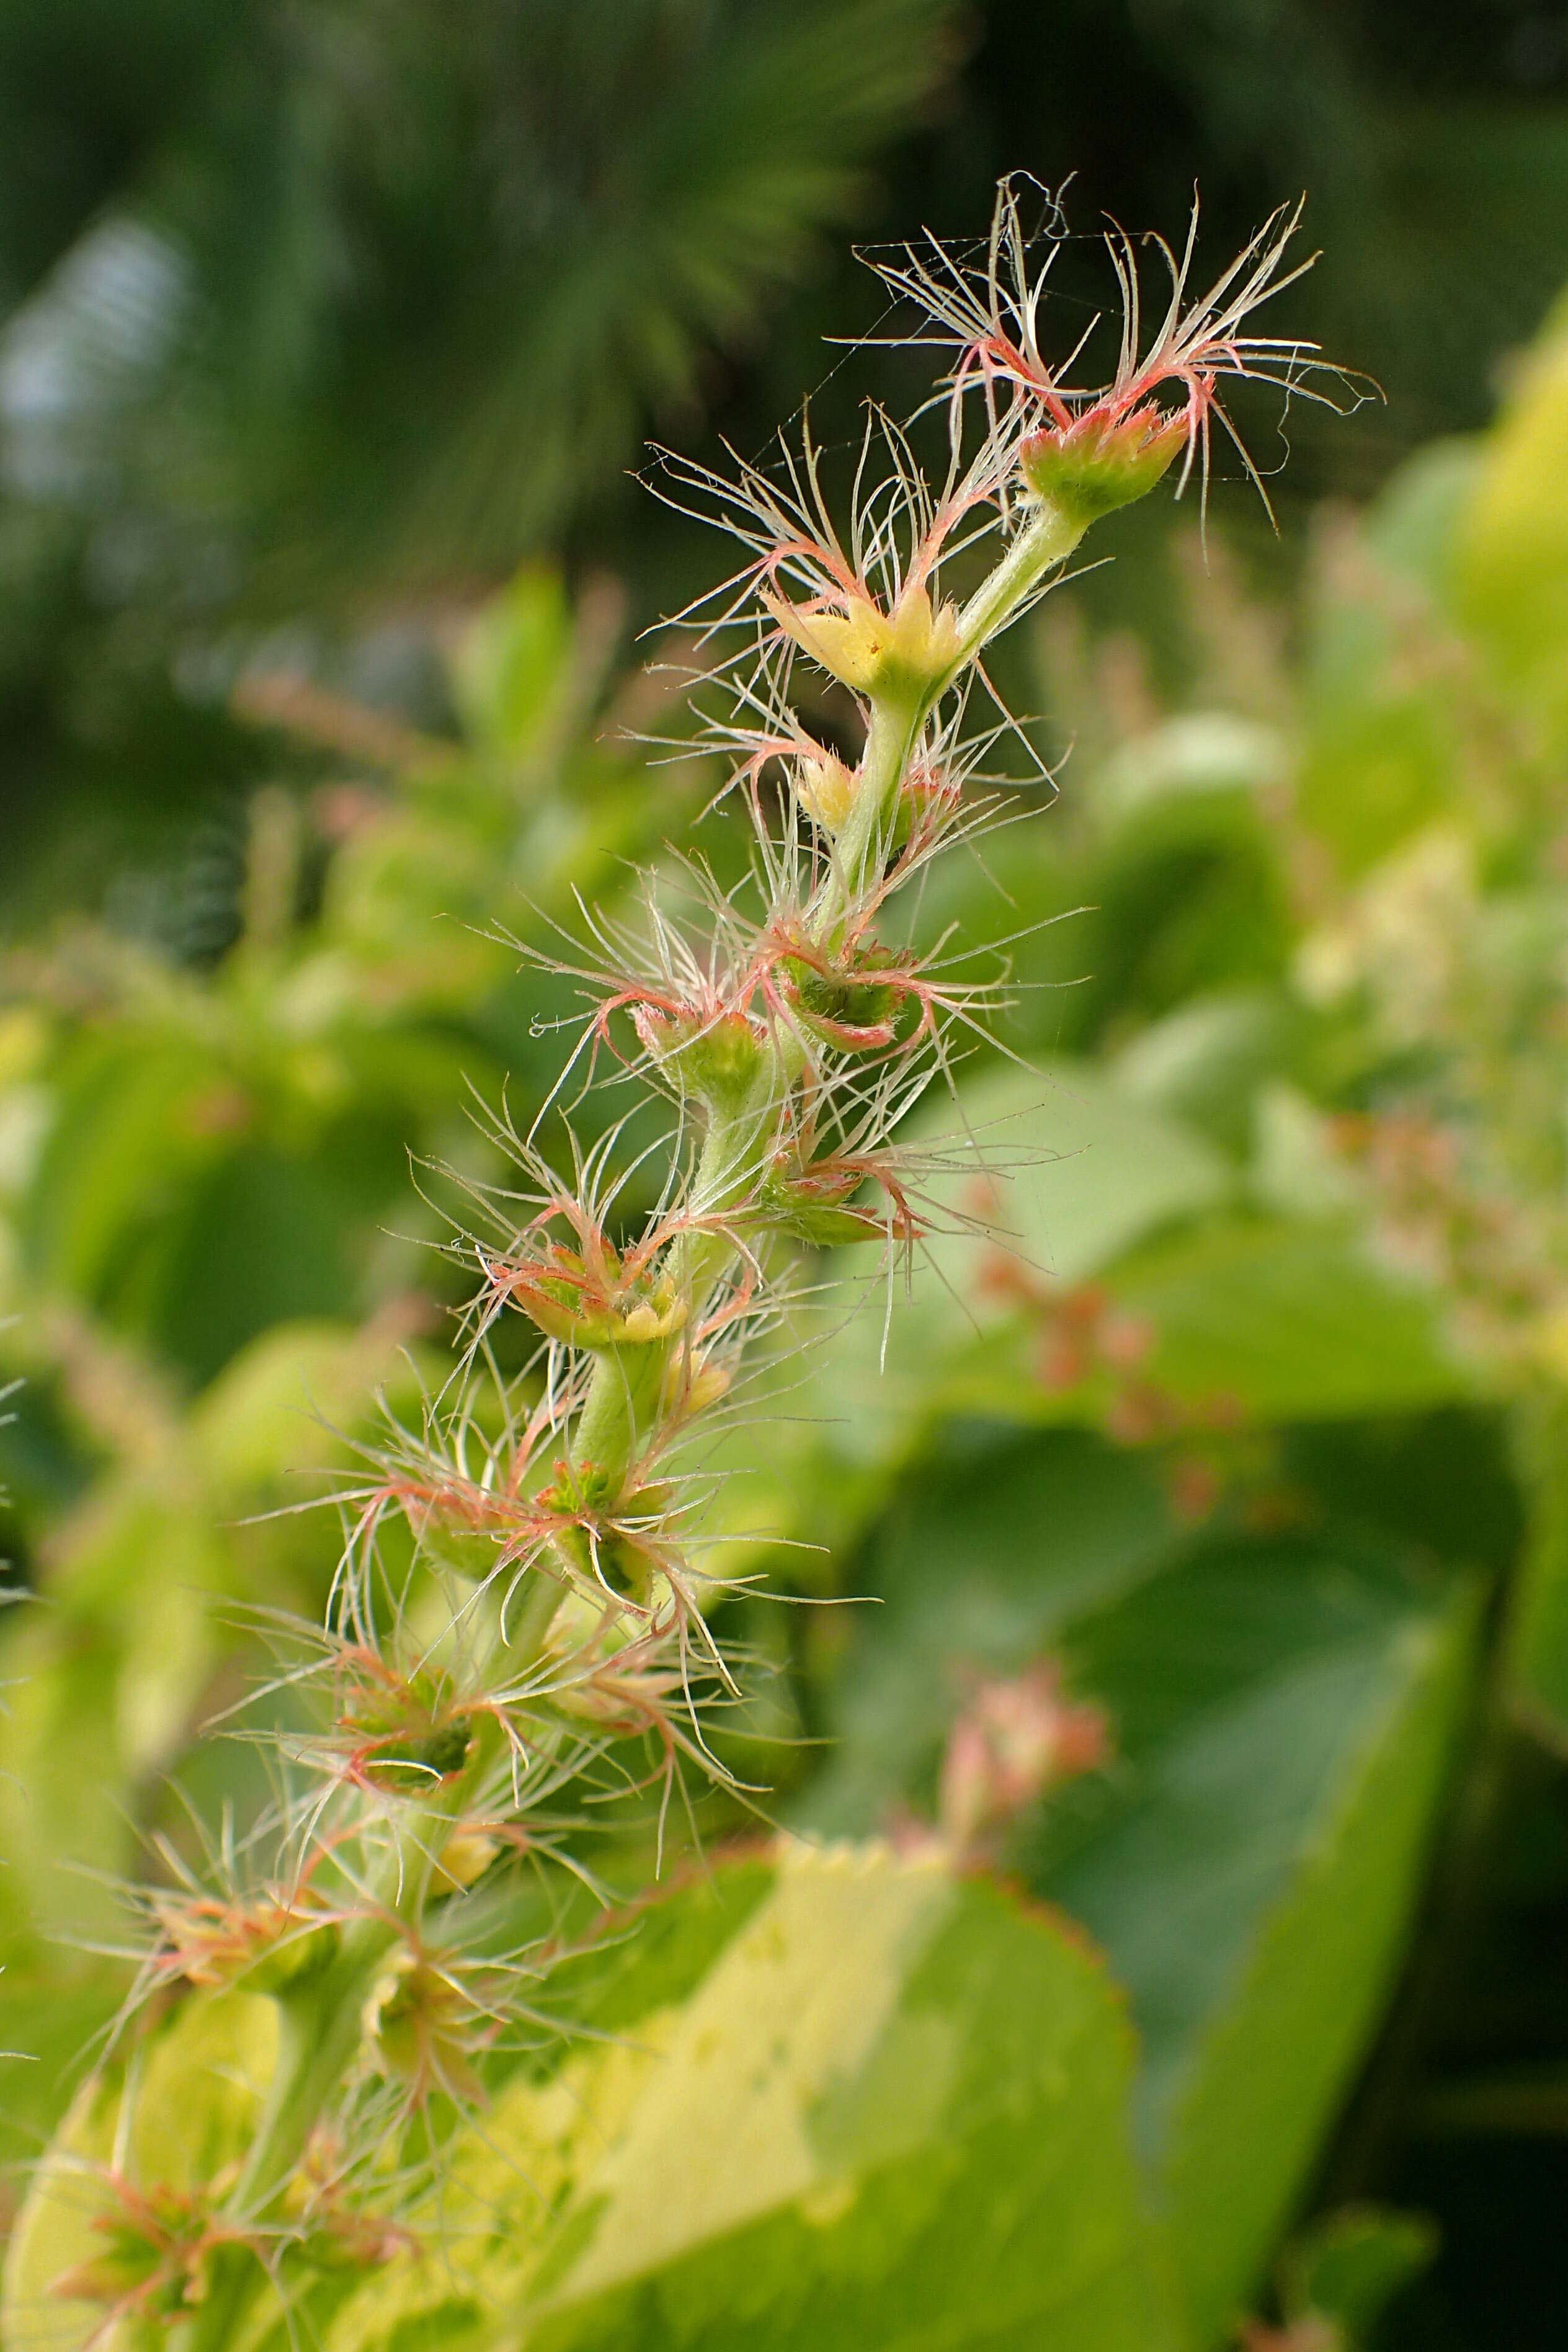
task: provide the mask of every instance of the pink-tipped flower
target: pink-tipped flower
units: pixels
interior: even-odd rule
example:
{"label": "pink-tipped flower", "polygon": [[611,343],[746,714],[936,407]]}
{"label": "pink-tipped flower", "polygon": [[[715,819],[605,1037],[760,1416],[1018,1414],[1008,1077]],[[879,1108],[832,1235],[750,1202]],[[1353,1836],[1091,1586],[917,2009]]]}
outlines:
{"label": "pink-tipped flower", "polygon": [[811,1160],[782,1151],[772,1165],[758,1210],[764,1221],[817,1247],[829,1248],[884,1236],[908,1253],[926,1231],[910,1201],[892,1151],[820,1153]]}
{"label": "pink-tipped flower", "polygon": [[103,2347],[163,2332],[206,2299],[215,2252],[237,2235],[215,2219],[216,2189],[190,2190],[159,2183],[142,2189],[116,2171],[104,2177],[112,2202],[90,2222],[101,2244],[93,2256],[54,2279],[50,2291],[57,2299],[105,2305],[107,2316],[88,2342]]}
{"label": "pink-tipped flower", "polygon": [[746,1101],[764,1067],[766,1045],[755,1021],[717,1001],[686,1006],[646,999],[629,1003],[630,1016],[638,1039],[655,1069],[682,1096],[689,1096],[721,1113],[737,1109]]}
{"label": "pink-tipped flower", "polygon": [[836,838],[850,816],[861,782],[861,775],[831,751],[817,747],[801,757],[796,765],[796,790],[803,809],[830,839]]}
{"label": "pink-tipped flower", "polygon": [[1190,446],[1194,427],[1187,412],[1166,412],[1151,397],[1120,413],[1110,405],[1097,405],[1063,425],[1050,425],[1026,438],[1019,447],[1019,468],[1031,496],[1089,520],[1141,499],[1155,487],[1178,455]]}
{"label": "pink-tipped flower", "polygon": [[1047,354],[1039,325],[1049,270],[1061,244],[1059,227],[1038,262],[1024,226],[1017,186],[1008,184],[1001,191],[984,266],[969,268],[941,247],[910,247],[899,261],[876,265],[887,283],[917,304],[937,329],[932,340],[956,352],[948,383],[957,434],[966,403],[977,398],[985,409],[988,439],[999,452],[1012,446],[1026,498],[1054,500],[1082,523],[1145,495],[1181,456],[1184,483],[1196,457],[1206,474],[1211,419],[1230,434],[1253,480],[1257,473],[1219,401],[1218,387],[1224,379],[1271,382],[1290,396],[1339,404],[1310,377],[1328,373],[1360,399],[1364,393],[1310,340],[1258,333],[1248,323],[1255,311],[1311,268],[1315,255],[1284,269],[1285,255],[1300,222],[1301,205],[1279,207],[1204,293],[1189,299],[1198,218],[1195,202],[1181,257],[1161,237],[1149,237],[1169,277],[1167,302],[1152,335],[1144,341],[1138,255],[1133,239],[1118,227],[1106,238],[1121,296],[1121,323],[1117,363],[1110,381],[1086,384],[1071,381],[1093,324],[1061,360]]}
{"label": "pink-tipped flower", "polygon": [[252,1895],[205,1896],[189,1893],[157,1897],[150,1906],[163,1938],[152,1964],[156,1979],[213,1989],[242,1981],[248,1990],[272,1992],[295,1985],[328,1962],[337,1949],[337,1925],[304,1886],[293,1892],[267,1888]]}
{"label": "pink-tipped flower", "polygon": [[973,518],[996,508],[1001,485],[993,452],[984,450],[968,467],[954,467],[938,494],[927,485],[901,428],[875,408],[868,415],[847,532],[839,531],[820,480],[820,455],[805,425],[798,450],[785,444],[774,472],[740,460],[731,478],[669,456],[670,502],[718,523],[748,549],[751,560],[714,594],[730,600],[707,632],[739,625],[754,642],[759,606],[775,643],[792,644],[858,697],[927,706],[945,688],[965,656],[960,613],[941,591],[942,566]]}
{"label": "pink-tipped flower", "polygon": [[546,1338],[582,1349],[599,1350],[654,1344],[672,1339],[687,1320],[687,1306],[655,1251],[643,1246],[621,1254],[588,1219],[576,1214],[581,1246],[576,1249],[534,1226],[513,1258],[487,1261],[486,1273],[493,1296],[519,1307]]}

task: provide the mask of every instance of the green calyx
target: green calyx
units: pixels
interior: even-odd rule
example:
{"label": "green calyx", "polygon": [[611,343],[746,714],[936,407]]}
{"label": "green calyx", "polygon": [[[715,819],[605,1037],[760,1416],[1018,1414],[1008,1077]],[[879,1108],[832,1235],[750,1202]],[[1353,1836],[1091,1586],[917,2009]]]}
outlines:
{"label": "green calyx", "polygon": [[595,1530],[591,1536],[587,1528],[576,1523],[562,1529],[554,1538],[558,1549],[584,1580],[606,1587],[613,1592],[640,1601],[646,1598],[648,1584],[649,1562],[640,1548],[618,1529]]}
{"label": "green calyx", "polygon": [[806,1171],[791,1175],[778,1170],[772,1171],[762,1194],[759,1221],[816,1248],[843,1247],[879,1235],[884,1228],[869,1208],[853,1205],[853,1197],[864,1180],[859,1172]]}
{"label": "green calyx", "polygon": [[858,694],[913,708],[923,707],[947,683],[962,656],[958,614],[951,604],[934,604],[927,587],[918,581],[907,585],[892,607],[885,612],[869,594],[852,588],[837,599],[838,607],[796,606],[764,591],[763,602],[783,635],[794,640],[826,671]]}
{"label": "green calyx", "polygon": [[471,1751],[473,1729],[467,1708],[453,1706],[434,1677],[421,1676],[405,1685],[357,1693],[340,1717],[339,1731],[362,1745],[361,1769],[376,1785],[412,1796],[427,1792],[433,1782],[449,1780],[465,1769]]}
{"label": "green calyx", "polygon": [[592,1351],[644,1347],[673,1339],[686,1319],[686,1305],[668,1275],[647,1275],[622,1281],[619,1262],[606,1244],[604,1275],[596,1278],[578,1254],[556,1247],[540,1269],[519,1270],[510,1282],[510,1296],[546,1337]]}
{"label": "green calyx", "polygon": [[879,966],[874,955],[864,958],[858,968],[847,971],[821,967],[793,957],[783,965],[792,1003],[814,1024],[828,1031],[833,1043],[890,1042],[900,993],[892,981],[878,976]]}
{"label": "green calyx", "polygon": [[1185,415],[1168,416],[1152,402],[1145,402],[1115,419],[1093,409],[1066,428],[1051,428],[1029,437],[1019,451],[1019,467],[1031,495],[1062,511],[1081,526],[1141,499],[1156,486],[1189,438]]}
{"label": "green calyx", "polygon": [[[623,1498],[624,1484],[591,1461],[559,1465],[555,1483],[540,1490],[537,1500],[544,1508],[562,1514],[562,1522],[552,1537],[557,1550],[581,1577],[634,1598],[645,1596],[650,1566],[643,1549],[610,1517]],[[638,1512],[654,1516],[670,1498],[670,1489],[659,1486],[638,1489]]]}
{"label": "green calyx", "polygon": [[681,1092],[703,1102],[717,1118],[727,1118],[738,1115],[749,1102],[767,1056],[767,1044],[745,1015],[732,1013],[711,1017],[644,1011],[636,1021],[639,1037],[661,1074]]}
{"label": "green calyx", "polygon": [[396,1952],[372,1991],[364,2008],[368,2048],[380,2073],[406,2083],[423,2095],[437,2086],[451,2095],[478,2100],[482,2093],[470,2067],[476,2020],[469,2003],[447,1973],[405,1951]]}

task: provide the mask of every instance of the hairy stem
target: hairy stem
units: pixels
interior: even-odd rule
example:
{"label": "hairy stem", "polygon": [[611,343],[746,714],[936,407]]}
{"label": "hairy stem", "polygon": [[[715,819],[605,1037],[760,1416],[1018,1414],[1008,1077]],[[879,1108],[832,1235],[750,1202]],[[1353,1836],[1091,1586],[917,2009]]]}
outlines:
{"label": "hairy stem", "polygon": [[[872,696],[857,796],[837,842],[833,866],[806,926],[814,940],[831,949],[840,945],[850,912],[881,872],[895,831],[900,794],[931,711],[959,668],[967,664],[1048,569],[1072,552],[1088,523],[1058,504],[1045,500],[960,616],[963,650],[949,674]],[[605,1349],[595,1365],[574,1434],[573,1455],[614,1485],[622,1480],[660,1409],[670,1344]],[[723,1116],[712,1112],[689,1195],[694,1217],[710,1219],[746,1198],[755,1181],[782,1104],[799,1072],[785,1045],[775,1041],[766,1052],[744,1102]],[[682,1236],[672,1254],[671,1271],[694,1312],[735,1248],[727,1234],[692,1228]]]}
{"label": "hairy stem", "polygon": [[[277,2053],[263,2116],[226,2206],[237,2226],[250,2232],[274,2220],[315,2128],[347,2079],[364,2031],[364,2011],[382,1966],[405,1924],[419,1919],[447,1832],[461,1808],[468,1774],[456,1776],[426,1801],[404,1808],[383,1873],[379,1896],[345,1932],[340,1950],[318,1977],[274,1997],[279,2028]],[[256,2255],[247,2244],[229,2244],[216,2254],[207,2296],[175,2338],[179,2352],[230,2352],[236,2329],[264,2276]]]}
{"label": "hairy stem", "polygon": [[1091,518],[1056,500],[1045,499],[962,611],[959,621],[960,649],[947,670],[917,688],[902,681],[896,689],[872,695],[858,792],[837,842],[834,873],[814,934],[823,945],[838,946],[849,911],[881,873],[895,830],[900,792],[932,710],[961,672],[970,666],[1047,572],[1068,558],[1081,540]]}
{"label": "hairy stem", "polygon": [[[694,1223],[674,1242],[668,1264],[679,1291],[694,1318],[725,1265],[738,1255],[731,1234],[696,1222],[720,1218],[750,1197],[775,1132],[780,1107],[796,1073],[786,1047],[770,1045],[742,1102],[723,1115],[712,1112],[692,1180],[689,1203]],[[663,1408],[666,1372],[678,1340],[605,1349],[597,1360],[574,1435],[572,1453],[580,1468],[591,1467],[613,1486],[623,1481],[649,1430],[657,1424]]]}

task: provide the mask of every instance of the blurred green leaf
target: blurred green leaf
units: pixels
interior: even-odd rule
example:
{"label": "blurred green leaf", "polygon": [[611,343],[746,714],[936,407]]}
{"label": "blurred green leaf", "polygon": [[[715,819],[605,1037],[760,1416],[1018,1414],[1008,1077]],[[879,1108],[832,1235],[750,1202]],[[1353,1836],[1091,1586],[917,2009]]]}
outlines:
{"label": "blurred green leaf", "polygon": [[1456,542],[1485,454],[1486,439],[1478,436],[1447,438],[1429,443],[1404,461],[1379,491],[1362,518],[1362,534],[1368,546],[1391,573],[1419,587],[1435,610],[1446,613],[1451,593]]}
{"label": "blurred green leaf", "polygon": [[481,751],[518,757],[535,736],[563,691],[572,641],[572,619],[560,575],[548,566],[525,567],[502,592],[490,600],[465,633],[449,666],[466,734]]}
{"label": "blurred green leaf", "polygon": [[1218,715],[1191,714],[1124,744],[1107,767],[1110,824],[1082,876],[1084,896],[1095,911],[1090,921],[1070,928],[1084,982],[1067,1005],[1074,1043],[1099,1043],[1118,1021],[1156,1019],[1192,996],[1274,983],[1289,970],[1293,929],[1280,845],[1265,819],[1272,791],[1278,788],[1285,750],[1275,731]]}
{"label": "blurred green leaf", "polygon": [[1118,1302],[1148,1320],[1155,1339],[1145,1370],[1157,1383],[1180,1399],[1229,1405],[1248,1420],[1300,1420],[1416,1410],[1463,1398],[1473,1391],[1477,1379],[1444,1340],[1440,1296],[1384,1272],[1352,1236],[1331,1226],[1258,1219],[1222,1220],[1152,1244],[1119,1264],[1107,1284]]}
{"label": "blurred green leaf", "polygon": [[847,1643],[832,1679],[830,1751],[802,1808],[814,1831],[868,1833],[881,1828],[912,1792],[928,1793],[941,1745],[971,1675],[1008,1672],[1059,1640],[1076,1615],[1169,1565],[1178,1533],[1158,1468],[1144,1455],[1079,1430],[979,1429],[951,1431],[941,1452],[908,1479],[850,1570]]}
{"label": "blurred green leaf", "polygon": [[132,1796],[150,1776],[166,1769],[191,1727],[191,1717],[217,1651],[209,1605],[229,1584],[229,1560],[201,1486],[130,1476],[88,1501],[72,1533],[68,1582],[13,1613],[0,1659],[13,1685],[0,1717],[0,1843],[8,1858],[0,1900],[21,1900],[24,1916],[53,1933],[103,1933],[119,1913],[110,1881],[132,1858]]}
{"label": "blurred green leaf", "polygon": [[373,1160],[371,1184],[363,1191],[332,1181],[335,1170],[261,1148],[229,1153],[192,1192],[181,1215],[169,1221],[147,1286],[143,1327],[160,1356],[182,1367],[195,1385],[205,1384],[242,1348],[277,1321],[347,1315],[362,1303],[359,1260],[365,1229],[388,1196],[389,1185]]}
{"label": "blurred green leaf", "polygon": [[1261,1083],[1287,1061],[1300,1016],[1281,993],[1240,989],[1199,996],[1143,1029],[1116,1055],[1111,1066],[1119,1089],[1131,1099],[1181,1120],[1205,1138],[1240,1155],[1252,1140],[1255,1096]]}
{"label": "blurred green leaf", "polygon": [[58,1104],[20,1222],[24,1263],[40,1283],[92,1302],[112,1302],[133,1280],[145,1235],[171,1194],[227,1148],[223,1118],[233,1097],[224,1064],[195,1042],[174,1034],[140,1035],[119,1025],[80,1036],[52,1074]]}
{"label": "blurred green leaf", "polygon": [[4,1961],[0,1975],[0,2163],[7,2171],[35,2164],[47,2145],[100,2046],[99,2039],[124,1996],[121,1969],[56,1947],[40,1950],[29,1937],[18,1942],[0,1937]]}
{"label": "blurred green leaf", "polygon": [[[809,1428],[828,1457],[889,1465],[941,1416],[1099,1422],[1107,1406],[1100,1389],[1042,1377],[1039,1339],[1058,1305],[1089,1278],[1143,1337],[1135,1374],[1182,1416],[1248,1423],[1420,1410],[1471,1396],[1479,1380],[1446,1339],[1442,1295],[1385,1273],[1342,1223],[1215,1214],[1238,1188],[1224,1159],[1194,1132],[1084,1065],[1054,1063],[1037,1076],[1010,1072],[966,1090],[962,1113],[979,1150],[1012,1171],[997,1189],[996,1240],[939,1230],[915,1267],[910,1296],[879,1317],[879,1297],[826,1339],[794,1442],[809,1453]],[[843,1252],[831,1301],[837,1318],[866,1291],[875,1252]],[[942,1174],[930,1187],[939,1205],[963,1207],[975,1199],[973,1178]],[[925,1129],[942,1139],[954,1123],[942,1117]]]}
{"label": "blurred green leaf", "polygon": [[[1321,714],[1304,761],[1300,789],[1301,813],[1317,838],[1331,846],[1342,871],[1352,876],[1373,865],[1411,834],[1446,813],[1455,787],[1455,749],[1450,717],[1430,695],[1370,690],[1358,702],[1341,687],[1335,708]],[[1343,612],[1335,616],[1348,632],[1357,626],[1355,615]]]}
{"label": "blurred green leaf", "polygon": [[1511,1706],[1531,1729],[1559,1752],[1568,1750],[1568,1401],[1552,1392],[1532,1399],[1520,1433],[1529,1472],[1530,1523],[1511,1604],[1505,1654]]}
{"label": "blurred green leaf", "polygon": [[1365,2352],[1385,2308],[1434,2261],[1438,2236],[1431,2222],[1417,2215],[1363,2206],[1335,2212],[1316,2222],[1293,2240],[1279,2265],[1280,2299],[1287,2319],[1293,2323],[1315,2316],[1332,2320],[1342,2331],[1346,2352]]}
{"label": "blurred green leaf", "polygon": [[1140,2115],[1167,2193],[1173,2238],[1201,2344],[1215,2343],[1247,2302],[1377,2021],[1393,1979],[1466,1696],[1478,1613],[1469,1588],[1432,1589],[1411,1578],[1388,1553],[1330,1536],[1199,1547],[1184,1563],[1070,1628],[1062,1644],[1078,1685],[1111,1711],[1119,1761],[1046,1815],[1031,1871],[1033,1884],[1090,1928],[1130,1994],[1142,2044]]}
{"label": "blurred green leaf", "polygon": [[1501,680],[1531,709],[1559,749],[1568,740],[1568,484],[1562,456],[1568,440],[1568,313],[1560,303],[1521,370],[1517,386],[1501,421],[1489,438],[1471,500],[1462,524],[1457,557],[1456,596],[1462,617],[1490,655]]}
{"label": "blurred green leaf", "polygon": [[[175,1414],[144,1375],[138,1423],[121,1432],[121,1456],[102,1471],[55,1536],[37,1596],[0,1619],[0,1682],[11,1683],[0,1709],[0,1844],[10,1864],[0,1879],[0,1906],[16,1906],[16,1924],[101,1934],[118,1915],[111,1878],[141,1871],[136,1832],[161,1811],[160,1784],[189,1739],[212,1675],[245,1643],[237,1616],[247,1605],[316,1607],[339,1552],[338,1526],[322,1475],[353,1460],[348,1442],[373,1419],[378,1388],[405,1405],[418,1381],[394,1322],[362,1328],[279,1324],[237,1356],[185,1415]],[[135,1386],[135,1370],[89,1360],[84,1376],[106,1385],[118,1369]]]}
{"label": "blurred green leaf", "polygon": [[226,1496],[247,1502],[262,1492],[286,1491],[290,1482],[347,1459],[345,1439],[370,1422],[378,1393],[403,1404],[416,1384],[414,1360],[403,1351],[396,1318],[354,1329],[322,1322],[278,1323],[237,1356],[196,1401],[189,1421],[190,1442],[221,1509]]}
{"label": "blurred green leaf", "polygon": [[[1236,1190],[1235,1175],[1221,1153],[1189,1129],[1132,1100],[1090,1064],[1059,1060],[1039,1069],[994,1072],[966,1088],[957,1108],[945,1102],[906,1131],[911,1144],[932,1149],[939,1168],[928,1185],[936,1206],[935,1229],[915,1265],[910,1296],[884,1301],[880,1250],[870,1246],[837,1253],[825,1318],[831,1332],[812,1371],[807,1409],[826,1445],[858,1459],[896,1460],[920,1430],[942,1414],[1013,1418],[1061,1418],[1061,1404],[1040,1390],[1021,1359],[1016,1307],[987,1284],[999,1247],[987,1234],[942,1229],[953,1211],[994,1218],[1003,1250],[1028,1274],[1066,1288],[1093,1276],[1148,1233],[1223,1202]],[[979,1176],[986,1162],[1005,1172],[994,1186]],[[850,1318],[850,1306],[870,1288],[872,1304]]]}
{"label": "blurred green leaf", "polygon": [[103,2219],[119,2210],[113,2183],[123,2179],[133,2189],[199,2190],[243,2155],[260,2108],[277,2039],[274,2004],[256,1995],[230,1992],[185,2001],[138,2043],[136,2095],[127,2096],[124,2056],[83,2085],[33,2183],[7,2251],[0,2297],[0,2324],[7,2345],[47,2344],[66,2352],[105,2342],[103,2304],[58,2296],[54,2282],[102,2258],[106,2248]]}
{"label": "blurred green leaf", "polygon": [[1462,447],[1423,454],[1394,478],[1364,517],[1340,517],[1321,532],[1310,583],[1309,635],[1302,677],[1304,730],[1295,793],[1300,816],[1343,877],[1363,874],[1415,832],[1455,813],[1467,791],[1466,735],[1474,719],[1462,688],[1463,661],[1448,635],[1447,589],[1458,519],[1472,487],[1476,460]]}
{"label": "blurred green leaf", "polygon": [[830,1684],[834,1757],[802,1804],[810,1822],[868,1829],[910,1803],[930,1808],[942,1744],[973,1675],[1014,1674],[1044,1654],[1064,1658],[1073,1691],[1108,1709],[1115,1750],[1109,1769],[1059,1788],[1018,1832],[1028,1883],[1092,1932],[1130,1995],[1142,2042],[1138,2104],[1144,2146],[1165,2188],[1177,2261],[1189,2284],[1199,2344],[1215,2343],[1255,2286],[1386,2000],[1465,1701],[1477,1619],[1472,1589],[1413,1575],[1390,1549],[1336,1533],[1260,1541],[1182,1532],[1146,1460],[1065,1430],[978,1442],[913,1486],[865,1555],[857,1585],[869,1599]]}

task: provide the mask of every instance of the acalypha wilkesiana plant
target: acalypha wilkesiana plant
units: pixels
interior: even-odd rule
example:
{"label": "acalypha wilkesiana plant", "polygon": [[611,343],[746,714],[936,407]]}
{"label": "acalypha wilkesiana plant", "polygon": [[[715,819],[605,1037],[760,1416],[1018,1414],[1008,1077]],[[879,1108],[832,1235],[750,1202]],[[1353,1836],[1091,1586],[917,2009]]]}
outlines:
{"label": "acalypha wilkesiana plant", "polygon": [[[458,1370],[413,1429],[396,1425],[341,1499],[347,1535],[324,1623],[270,1625],[279,1671],[258,1698],[276,1794],[262,1820],[212,1834],[202,1867],[174,1861],[138,1902],[148,1932],[120,2044],[145,2008],[237,1983],[276,2004],[276,2066],[247,2153],[196,2189],[163,2189],[103,2167],[98,2254],[53,2284],[55,2296],[94,2315],[79,2341],[221,2352],[324,2267],[381,2261],[416,2205],[410,2167],[439,2173],[443,2136],[479,2100],[481,2060],[499,2037],[571,2029],[549,1982],[563,1935],[522,1904],[516,1935],[476,1934],[479,1887],[522,1859],[541,1881],[588,1878],[581,1830],[595,1794],[643,1792],[659,1820],[689,1776],[725,1777],[707,1726],[738,1684],[709,1622],[723,1580],[702,1561],[706,1478],[690,1465],[692,1432],[735,1410],[746,1344],[781,1313],[793,1254],[882,1235],[889,1259],[913,1252],[931,1216],[930,1163],[899,1139],[907,1113],[996,1007],[997,987],[964,978],[963,943],[914,951],[888,911],[935,857],[989,822],[978,772],[1006,715],[975,720],[987,646],[1047,590],[1096,519],[1207,466],[1222,379],[1260,377],[1299,392],[1314,347],[1252,331],[1250,314],[1279,288],[1296,215],[1278,215],[1205,293],[1189,293],[1193,252],[1156,248],[1170,285],[1150,331],[1133,245],[1110,239],[1122,319],[1110,380],[1083,384],[1078,350],[1048,359],[1041,334],[1047,281],[1012,188],[1004,186],[988,244],[972,259],[930,244],[877,265],[942,362],[946,470],[928,479],[910,429],[871,413],[837,522],[807,425],[773,467],[741,463],[728,478],[668,459],[664,485],[741,541],[741,566],[689,620],[712,652],[702,723],[752,843],[743,882],[724,887],[700,859],[644,877],[630,918],[592,912],[567,959],[589,1005],[561,1088],[632,1080],[668,1106],[657,1143],[663,1189],[639,1231],[623,1208],[628,1175],[646,1182],[648,1153],[616,1119],[557,1173],[537,1141],[496,1123],[515,1175],[478,1198],[480,1231],[459,1244],[479,1274]],[[799,665],[856,715],[831,749],[800,716]],[[954,1840],[998,1798],[950,1769]],[[532,1328],[525,1366],[503,1375],[494,1332],[510,1316]],[[1064,1754],[1086,1725],[1061,1709]]]}

